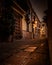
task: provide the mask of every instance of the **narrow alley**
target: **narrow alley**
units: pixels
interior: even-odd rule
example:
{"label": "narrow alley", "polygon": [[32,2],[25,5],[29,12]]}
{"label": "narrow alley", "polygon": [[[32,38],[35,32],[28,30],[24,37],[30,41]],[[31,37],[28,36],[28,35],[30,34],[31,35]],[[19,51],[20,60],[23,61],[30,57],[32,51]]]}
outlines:
{"label": "narrow alley", "polygon": [[[50,21],[47,20],[48,10],[47,0],[0,0],[0,65],[50,65],[51,62],[52,64],[52,46],[51,48],[52,42],[51,44],[52,40],[52,28],[51,30],[52,23],[51,25]],[[51,35],[50,33],[51,31]]]}

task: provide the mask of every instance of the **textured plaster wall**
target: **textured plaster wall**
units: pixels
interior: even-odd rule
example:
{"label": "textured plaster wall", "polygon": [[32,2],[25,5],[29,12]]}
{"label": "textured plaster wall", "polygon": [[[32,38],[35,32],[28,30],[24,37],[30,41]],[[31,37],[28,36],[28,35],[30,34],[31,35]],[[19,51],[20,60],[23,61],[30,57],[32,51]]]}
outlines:
{"label": "textured plaster wall", "polygon": [[25,30],[26,32],[27,27],[26,20],[25,22],[25,17],[23,15],[22,22],[22,30]]}

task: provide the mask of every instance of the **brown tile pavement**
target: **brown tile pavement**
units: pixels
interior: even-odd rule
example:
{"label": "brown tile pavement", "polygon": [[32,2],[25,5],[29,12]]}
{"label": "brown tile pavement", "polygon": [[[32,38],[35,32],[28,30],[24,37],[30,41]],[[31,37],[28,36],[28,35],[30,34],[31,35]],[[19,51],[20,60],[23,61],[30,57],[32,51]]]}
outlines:
{"label": "brown tile pavement", "polygon": [[[39,41],[39,46],[38,46],[37,42],[36,45],[34,44],[30,45],[30,44],[25,45],[27,46],[22,46],[20,51],[19,49],[19,52],[17,52],[10,57],[9,57],[0,65],[50,65],[49,62],[49,58],[48,47],[46,43],[44,42],[45,43],[40,43]],[[33,47],[34,45],[36,47],[37,46],[38,47],[35,51],[35,48],[33,52],[25,51],[23,50],[27,49],[28,50],[27,48],[29,47]],[[17,49],[16,51],[18,51]],[[24,49],[24,47],[25,47],[25,48]]]}

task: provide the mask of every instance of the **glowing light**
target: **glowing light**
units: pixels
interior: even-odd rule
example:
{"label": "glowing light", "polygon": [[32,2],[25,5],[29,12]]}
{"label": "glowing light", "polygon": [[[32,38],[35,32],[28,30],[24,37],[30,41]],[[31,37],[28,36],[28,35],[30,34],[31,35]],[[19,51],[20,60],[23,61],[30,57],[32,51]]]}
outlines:
{"label": "glowing light", "polygon": [[24,50],[25,51],[32,52],[38,47],[29,47]]}
{"label": "glowing light", "polygon": [[35,24],[37,24],[37,21],[35,21]]}

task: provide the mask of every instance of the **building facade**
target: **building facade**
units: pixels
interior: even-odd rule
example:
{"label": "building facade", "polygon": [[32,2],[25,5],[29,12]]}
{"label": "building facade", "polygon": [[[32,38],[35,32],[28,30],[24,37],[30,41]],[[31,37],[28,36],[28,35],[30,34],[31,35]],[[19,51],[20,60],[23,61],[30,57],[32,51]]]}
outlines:
{"label": "building facade", "polygon": [[48,32],[47,26],[45,22],[41,22],[40,34],[40,38],[47,38],[48,36],[47,30]]}
{"label": "building facade", "polygon": [[[24,5],[26,8],[26,10],[23,6],[19,5],[21,4],[16,2],[18,1],[14,0],[13,2],[14,4],[12,7],[12,8],[14,12],[15,26],[14,35],[13,33],[14,37],[13,35],[14,39],[18,40],[16,39],[38,39],[40,35],[40,21],[38,17],[34,11],[31,4],[29,0],[24,1]],[[22,1],[19,1],[20,2]],[[23,1],[22,2],[23,4]]]}
{"label": "building facade", "polygon": [[[40,22],[38,16],[36,14],[33,9],[31,3],[30,3],[30,0],[13,0],[13,1],[12,0],[8,0],[8,1],[3,0],[3,2],[2,3],[4,3],[4,6],[3,6],[5,11],[4,11],[4,14],[6,12],[7,15],[8,17],[5,18],[7,21],[6,22],[8,22],[9,23],[10,22],[10,25],[8,27],[9,28],[9,31],[8,32],[10,32],[8,33],[9,34],[8,40],[11,41],[11,38],[12,40],[20,40],[20,39],[35,39],[37,37],[38,38],[39,37],[39,23]],[[7,5],[6,7],[5,5]],[[10,9],[12,10],[10,11]],[[6,16],[4,15],[4,17]],[[10,2],[10,1],[12,1]],[[12,3],[12,4],[11,4]],[[9,5],[9,6],[8,5]],[[9,13],[9,14],[8,14]],[[5,22],[5,21],[4,21]],[[7,24],[8,25],[8,24]],[[5,26],[5,25],[4,25]],[[7,27],[6,27],[7,28]],[[10,28],[9,27],[10,27]],[[8,30],[8,29],[7,29]],[[9,34],[10,33],[10,34]]]}

